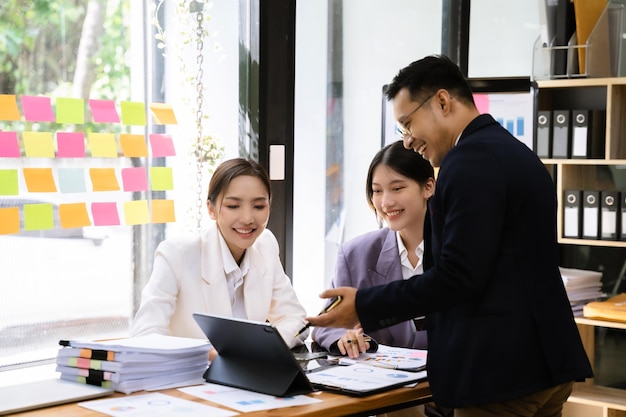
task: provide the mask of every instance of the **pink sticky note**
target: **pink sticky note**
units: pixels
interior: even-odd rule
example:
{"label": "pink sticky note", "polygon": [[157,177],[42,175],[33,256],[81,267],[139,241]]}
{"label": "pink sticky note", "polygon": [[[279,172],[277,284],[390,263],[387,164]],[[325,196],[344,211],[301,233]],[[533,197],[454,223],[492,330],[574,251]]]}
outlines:
{"label": "pink sticky note", "polygon": [[134,168],[123,168],[121,171],[123,185],[124,191],[132,192],[135,191],[148,191],[148,183],[147,178],[146,171],[145,167],[136,167]]}
{"label": "pink sticky note", "polygon": [[0,157],[18,158],[21,156],[19,146],[18,137],[16,132],[4,131],[0,131]]}
{"label": "pink sticky note", "polygon": [[41,96],[32,96],[22,95],[21,99],[24,116],[27,121],[42,122],[55,122],[55,117],[52,109],[50,97]]}
{"label": "pink sticky note", "polygon": [[486,94],[474,94],[473,97],[477,108],[480,113],[483,114],[489,113],[490,102],[489,101],[489,96]]}
{"label": "pink sticky note", "polygon": [[99,123],[119,123],[120,119],[114,101],[110,100],[99,100],[91,99],[89,101],[89,105],[92,116],[94,122]]}
{"label": "pink sticky note", "polygon": [[57,132],[57,145],[58,149],[57,153],[57,157],[62,158],[85,158],[85,147],[84,134],[81,132]]}
{"label": "pink sticky note", "polygon": [[172,139],[171,135],[163,134],[150,134],[149,139],[152,151],[152,157],[160,157],[175,156],[175,150]]}
{"label": "pink sticky note", "polygon": [[92,203],[91,208],[92,216],[95,226],[111,226],[120,225],[120,220],[116,204],[115,202],[100,202],[96,203]]}

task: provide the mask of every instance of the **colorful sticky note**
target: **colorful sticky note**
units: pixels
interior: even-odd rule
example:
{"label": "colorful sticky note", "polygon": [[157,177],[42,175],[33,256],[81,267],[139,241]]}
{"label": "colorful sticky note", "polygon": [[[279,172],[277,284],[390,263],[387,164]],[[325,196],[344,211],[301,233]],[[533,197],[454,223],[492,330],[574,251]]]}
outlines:
{"label": "colorful sticky note", "polygon": [[23,168],[23,174],[25,179],[27,190],[30,192],[56,192],[57,190],[53,176],[52,168]]}
{"label": "colorful sticky note", "polygon": [[174,190],[173,182],[172,167],[150,167],[150,173],[151,189],[154,191]]}
{"label": "colorful sticky note", "polygon": [[89,147],[92,157],[99,157],[118,158],[118,152],[117,145],[115,139],[115,135],[111,133],[88,133],[88,139]]}
{"label": "colorful sticky note", "polygon": [[120,119],[116,108],[114,100],[95,100],[93,99],[88,101],[92,117],[94,122],[99,123],[119,123]]}
{"label": "colorful sticky note", "polygon": [[119,184],[116,176],[114,168],[91,168],[89,171],[92,184],[93,191],[116,191],[120,190]]}
{"label": "colorful sticky note", "polygon": [[79,193],[86,192],[85,173],[83,168],[59,168],[57,171],[59,190],[62,193]]}
{"label": "colorful sticky note", "polygon": [[121,115],[122,123],[126,125],[146,126],[146,118],[145,107],[143,102],[137,102],[123,101],[120,103],[121,107]]}
{"label": "colorful sticky note", "polygon": [[120,145],[122,152],[125,157],[148,157],[148,151],[146,143],[143,135],[133,134],[120,134]]}
{"label": "colorful sticky note", "polygon": [[18,178],[18,173],[17,169],[0,169],[0,195],[19,195]]}
{"label": "colorful sticky note", "polygon": [[113,226],[120,225],[120,220],[119,215],[117,209],[116,203],[112,202],[100,202],[96,203],[92,203],[91,208],[92,215],[95,226]]}
{"label": "colorful sticky note", "polygon": [[7,234],[15,234],[20,232],[20,224],[19,207],[9,207],[7,208],[0,208],[0,235]]}
{"label": "colorful sticky note", "polygon": [[51,101],[49,97],[39,96],[32,96],[22,95],[21,99],[24,116],[27,121],[40,122],[54,122],[55,119],[51,104]]}
{"label": "colorful sticky note", "polygon": [[85,203],[73,203],[69,204],[59,204],[59,217],[62,228],[77,228],[91,225],[91,221],[90,221]]}
{"label": "colorful sticky note", "polygon": [[0,131],[0,157],[6,157],[17,158],[21,157],[19,146],[19,142],[17,132],[5,131]]}
{"label": "colorful sticky note", "polygon": [[121,173],[122,177],[123,189],[128,192],[141,191],[148,191],[148,186],[147,175],[145,167],[137,167],[135,168],[123,168]]}
{"label": "colorful sticky note", "polygon": [[36,132],[26,131],[22,133],[23,138],[25,154],[27,157],[42,158],[55,158],[54,146],[51,132]]}
{"label": "colorful sticky note", "polygon": [[148,205],[146,200],[138,200],[134,201],[124,202],[124,213],[126,225],[130,225],[145,224],[149,223],[149,216]]}
{"label": "colorful sticky note", "polygon": [[21,118],[17,104],[16,96],[14,95],[0,94],[0,120],[7,120],[16,121],[21,119]]}
{"label": "colorful sticky note", "polygon": [[53,205],[46,203],[44,204],[26,204],[23,206],[24,214],[24,230],[45,230],[54,228]]}
{"label": "colorful sticky note", "polygon": [[79,98],[56,98],[56,122],[63,124],[84,124],[85,119],[84,115],[85,111],[84,104],[84,100]]}
{"label": "colorful sticky note", "polygon": [[170,200],[151,200],[152,218],[152,224],[162,223],[174,222],[177,220],[175,218],[174,201]]}
{"label": "colorful sticky note", "polygon": [[166,134],[150,134],[149,139],[152,151],[152,157],[160,157],[175,156],[175,148],[171,136]]}
{"label": "colorful sticky note", "polygon": [[56,136],[57,140],[57,157],[62,158],[85,158],[85,145],[84,134],[81,132],[57,132]]}
{"label": "colorful sticky note", "polygon": [[163,103],[151,103],[149,107],[152,112],[155,122],[155,124],[167,125],[168,124],[177,124],[177,120],[171,105]]}

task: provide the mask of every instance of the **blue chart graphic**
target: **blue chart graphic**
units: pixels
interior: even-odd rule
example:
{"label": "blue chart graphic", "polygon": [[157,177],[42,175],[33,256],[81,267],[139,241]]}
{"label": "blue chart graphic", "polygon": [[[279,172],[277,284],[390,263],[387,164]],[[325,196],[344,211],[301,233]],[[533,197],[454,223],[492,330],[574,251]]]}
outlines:
{"label": "blue chart graphic", "polygon": [[518,117],[515,119],[506,119],[506,121],[500,117],[496,119],[498,123],[504,127],[513,135],[517,137],[523,137],[525,130],[525,122],[524,117]]}
{"label": "blue chart graphic", "polygon": [[391,374],[386,374],[387,377],[392,378],[396,378],[400,379],[407,378],[407,375],[395,373],[389,373]]}

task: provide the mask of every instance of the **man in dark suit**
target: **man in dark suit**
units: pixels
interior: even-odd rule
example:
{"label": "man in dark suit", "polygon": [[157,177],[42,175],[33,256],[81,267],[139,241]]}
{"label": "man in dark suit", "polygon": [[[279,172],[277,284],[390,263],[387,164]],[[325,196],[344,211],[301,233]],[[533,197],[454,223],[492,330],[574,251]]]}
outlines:
{"label": "man in dark suit", "polygon": [[511,135],[489,115],[480,115],[474,103],[471,90],[457,65],[444,56],[428,56],[402,69],[388,87],[387,96],[393,100],[394,115],[403,134],[404,145],[419,153],[439,169],[436,192],[429,202],[434,266],[418,277],[360,290],[344,287],[326,290],[321,297],[344,296],[343,302],[328,314],[306,318],[315,326],[350,327],[360,324],[366,332],[422,315],[427,316],[429,380],[434,399],[438,404],[455,408],[455,417],[484,416],[559,416],[575,382],[592,376],[592,370],[582,345],[558,267],[558,246],[556,240],[556,198],[554,185],[548,172],[540,160],[527,146]]}

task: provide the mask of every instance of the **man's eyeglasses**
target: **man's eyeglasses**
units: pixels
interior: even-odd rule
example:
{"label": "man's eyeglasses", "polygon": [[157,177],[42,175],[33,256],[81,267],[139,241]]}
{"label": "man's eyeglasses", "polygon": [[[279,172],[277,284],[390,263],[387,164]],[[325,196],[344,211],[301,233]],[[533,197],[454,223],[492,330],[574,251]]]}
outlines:
{"label": "man's eyeglasses", "polygon": [[410,129],[406,124],[406,120],[408,119],[429,101],[435,94],[432,94],[428,97],[420,104],[408,114],[404,118],[405,122],[396,121],[395,131],[399,136],[403,138],[410,135]]}

